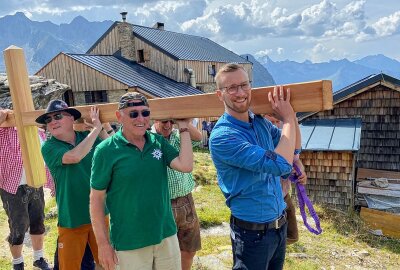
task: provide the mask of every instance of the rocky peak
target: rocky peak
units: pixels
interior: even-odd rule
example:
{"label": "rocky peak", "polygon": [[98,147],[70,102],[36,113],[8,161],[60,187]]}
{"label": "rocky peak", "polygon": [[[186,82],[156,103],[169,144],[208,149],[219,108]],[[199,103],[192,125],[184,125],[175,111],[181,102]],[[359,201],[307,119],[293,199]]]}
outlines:
{"label": "rocky peak", "polygon": [[[58,82],[53,79],[47,79],[43,77],[39,76],[29,76],[30,85],[35,109],[42,109],[46,108],[50,100],[55,99],[61,99],[65,91],[70,90],[70,86]],[[5,73],[0,73],[0,107],[12,109],[12,103],[8,81]]]}

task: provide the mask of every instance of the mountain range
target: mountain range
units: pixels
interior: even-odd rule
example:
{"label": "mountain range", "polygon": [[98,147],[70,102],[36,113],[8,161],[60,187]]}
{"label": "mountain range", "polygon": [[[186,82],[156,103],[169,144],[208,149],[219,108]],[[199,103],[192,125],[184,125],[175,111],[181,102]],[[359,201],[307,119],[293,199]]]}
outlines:
{"label": "mountain range", "polygon": [[[18,12],[14,15],[8,15],[0,18],[0,50],[2,51],[11,45],[15,45],[24,49],[29,74],[34,73],[47,63],[60,52],[83,53],[87,51],[90,47],[109,27],[113,23],[112,21],[94,22],[89,22],[83,16],[78,16],[72,20],[69,24],[62,24],[58,25],[48,21],[42,22],[32,21],[21,12]],[[0,59],[0,72],[5,72],[4,60],[2,56]]]}
{"label": "mountain range", "polygon": [[332,60],[328,62],[314,63],[307,61],[301,63],[288,60],[275,62],[267,56],[256,59],[269,71],[277,84],[284,84],[301,82],[325,79],[332,80],[334,92],[343,88],[351,84],[372,74],[384,73],[396,78],[400,78],[400,62],[380,54],[376,55],[371,55],[355,61],[349,61],[348,59]]}
{"label": "mountain range", "polygon": [[[8,15],[0,18],[0,50],[2,51],[11,45],[15,45],[24,49],[29,73],[33,74],[46,64],[60,52],[85,53],[90,47],[109,27],[114,21],[90,22],[81,16],[77,16],[70,23],[57,25],[49,21],[42,22],[32,21],[21,12],[12,15]],[[274,61],[267,56],[256,58],[248,54],[241,55],[253,63],[253,86],[258,87],[268,85],[294,83],[315,80],[328,79],[333,81],[333,89],[336,91],[359,80],[372,74],[384,73],[400,79],[400,62],[380,54],[368,56],[353,62],[347,59],[333,60],[328,62],[316,63],[305,61],[301,63],[289,60],[281,61]],[[5,72],[4,60],[1,54],[0,61],[0,72]]]}
{"label": "mountain range", "polygon": [[259,62],[250,54],[245,54],[240,56],[242,57],[249,61],[253,63],[253,67],[252,72],[253,76],[252,87],[260,87],[265,86],[276,85],[276,83],[274,79],[266,67],[265,67]]}

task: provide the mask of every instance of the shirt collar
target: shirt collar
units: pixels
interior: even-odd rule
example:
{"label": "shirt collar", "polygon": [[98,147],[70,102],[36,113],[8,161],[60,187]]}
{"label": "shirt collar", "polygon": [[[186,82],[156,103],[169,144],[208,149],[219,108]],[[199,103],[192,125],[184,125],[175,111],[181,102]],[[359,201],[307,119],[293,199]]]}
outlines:
{"label": "shirt collar", "polygon": [[[122,144],[127,145],[132,145],[124,136],[122,132],[123,128],[122,125],[121,127],[116,133],[113,137]],[[145,134],[146,142],[145,144],[148,144],[146,143],[151,141],[151,139],[150,132],[147,130]]]}
{"label": "shirt collar", "polygon": [[224,114],[227,120],[232,123],[236,125],[237,125],[241,126],[245,128],[249,128],[251,127],[253,122],[254,122],[255,114],[251,111],[249,110],[248,112],[250,120],[249,122],[245,122],[237,119],[226,112]]}

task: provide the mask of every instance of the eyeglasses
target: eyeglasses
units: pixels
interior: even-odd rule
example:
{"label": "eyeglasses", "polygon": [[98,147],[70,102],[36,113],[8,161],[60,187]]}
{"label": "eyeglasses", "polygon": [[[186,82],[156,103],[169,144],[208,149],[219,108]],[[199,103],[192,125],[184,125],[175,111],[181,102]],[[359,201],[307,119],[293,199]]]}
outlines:
{"label": "eyeglasses", "polygon": [[134,118],[133,119],[138,117],[139,115],[139,114],[143,116],[143,117],[147,117],[150,116],[150,110],[145,110],[139,111],[133,110],[135,111],[131,111],[129,114],[130,118]]}
{"label": "eyeglasses", "polygon": [[251,88],[251,84],[248,82],[244,82],[244,83],[237,85],[233,85],[225,87],[220,88],[221,91],[225,91],[229,94],[231,95],[235,94],[239,91],[239,87],[244,91],[249,91]]}
{"label": "eyeglasses", "polygon": [[55,115],[51,116],[50,115],[45,118],[44,120],[45,124],[47,124],[51,123],[53,119],[56,120],[61,120],[65,115],[61,113],[56,113],[58,114],[53,114]]}
{"label": "eyeglasses", "polygon": [[172,120],[165,120],[160,122],[163,124],[171,123],[169,124],[173,125],[174,123],[174,121]]}

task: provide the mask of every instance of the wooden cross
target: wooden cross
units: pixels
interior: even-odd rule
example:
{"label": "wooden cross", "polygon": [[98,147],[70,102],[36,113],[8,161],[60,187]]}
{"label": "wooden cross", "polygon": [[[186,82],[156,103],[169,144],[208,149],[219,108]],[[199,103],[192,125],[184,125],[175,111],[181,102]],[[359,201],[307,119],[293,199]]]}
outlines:
{"label": "wooden cross", "polygon": [[[32,98],[23,50],[15,46],[11,46],[3,51],[14,110],[0,127],[9,127],[16,126],[21,147],[22,156],[28,185],[36,187],[42,186],[46,181],[43,158],[41,154],[35,119],[42,114],[44,110],[35,111]],[[155,120],[219,116],[224,113],[224,106],[215,93],[148,100],[151,111],[151,118]],[[291,88],[291,102],[293,109],[297,112],[312,112],[324,110],[329,110],[333,108],[332,89],[332,83],[328,80],[317,81],[284,85],[284,89]],[[268,92],[273,91],[273,86],[268,87],[254,88],[252,94],[251,110],[257,114],[264,114],[273,112],[267,97]],[[116,122],[115,112],[119,103],[97,104],[100,111],[100,122]],[[90,121],[89,111],[91,106],[78,106],[73,108],[80,110],[83,119]]]}

